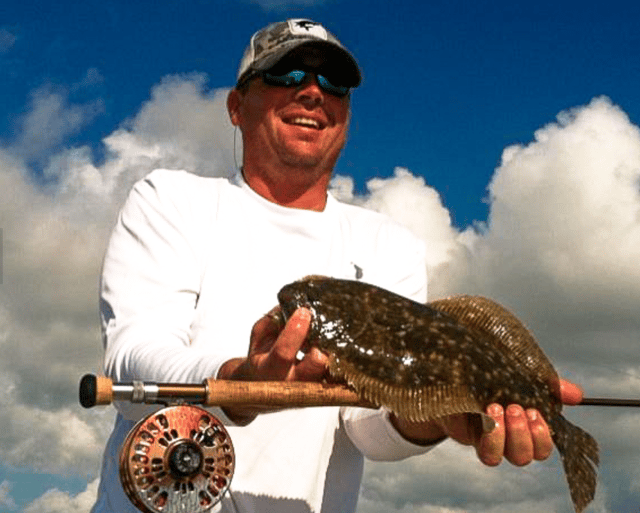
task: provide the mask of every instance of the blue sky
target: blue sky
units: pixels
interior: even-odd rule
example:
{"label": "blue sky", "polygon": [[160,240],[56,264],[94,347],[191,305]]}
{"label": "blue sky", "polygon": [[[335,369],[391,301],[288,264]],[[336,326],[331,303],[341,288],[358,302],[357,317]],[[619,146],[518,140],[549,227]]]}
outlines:
{"label": "blue sky", "polygon": [[[558,1],[531,2],[391,2],[384,0],[344,2],[333,0],[299,3],[287,8],[247,2],[202,1],[183,3],[161,0],[151,5],[140,2],[9,2],[0,12],[5,37],[0,45],[1,86],[0,139],[10,141],[22,114],[29,106],[31,92],[42,86],[71,88],[70,101],[83,102],[101,99],[95,117],[59,142],[62,146],[90,142],[98,159],[101,155],[100,139],[127,121],[148,97],[151,87],[168,74],[206,72],[210,88],[233,85],[237,62],[250,34],[269,22],[287,17],[308,17],[328,25],[355,54],[364,71],[364,85],[354,94],[351,139],[337,170],[355,176],[359,189],[370,176],[390,176],[395,166],[404,166],[427,179],[442,195],[459,227],[486,218],[485,188],[505,145],[532,140],[534,130],[554,120],[559,111],[588,103],[594,96],[607,95],[637,122],[640,118],[638,47],[640,40],[636,24],[640,10],[636,3]],[[77,86],[90,69],[94,75],[84,87]]]}
{"label": "blue sky", "polygon": [[[460,291],[482,293],[506,303],[528,323],[562,373],[584,385],[591,395],[640,396],[640,360],[638,356],[640,293],[640,86],[640,4],[625,2],[543,1],[534,2],[279,0],[117,2],[23,1],[0,5],[0,224],[3,252],[0,291],[0,427],[0,511],[27,513],[85,513],[95,494],[101,451],[111,426],[112,410],[82,411],[76,401],[78,376],[100,369],[101,347],[97,324],[96,287],[102,255],[115,212],[132,182],[156,166],[232,167],[233,133],[225,122],[223,89],[233,86],[238,62],[251,34],[268,23],[293,16],[323,22],[353,53],[363,68],[363,85],[354,92],[350,138],[335,172],[353,178],[356,191],[342,190],[341,197],[387,213],[409,227],[427,243],[431,297]],[[385,466],[368,465],[358,513],[570,512],[566,485],[559,476],[557,460],[515,472],[506,464],[490,472],[457,447],[444,448],[434,457]],[[573,410],[572,418],[596,437],[603,448],[600,487],[592,512],[637,513],[640,502],[640,417],[629,411]],[[367,188],[367,182],[377,176],[385,179]]]}

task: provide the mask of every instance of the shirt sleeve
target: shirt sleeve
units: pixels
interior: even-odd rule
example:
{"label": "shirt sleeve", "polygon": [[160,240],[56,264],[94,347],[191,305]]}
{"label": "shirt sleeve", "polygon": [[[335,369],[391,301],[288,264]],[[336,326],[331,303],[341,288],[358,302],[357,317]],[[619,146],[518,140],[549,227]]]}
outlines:
{"label": "shirt sleeve", "polygon": [[[119,215],[106,252],[101,279],[100,306],[105,356],[105,373],[115,381],[149,380],[147,381],[198,383],[217,372],[218,367],[223,363],[191,346],[190,330],[208,252],[202,236],[198,237],[198,231],[207,220],[203,213],[192,210],[192,205],[202,203],[193,201],[190,178],[180,179],[185,173],[162,170],[154,172],[135,185]],[[124,417],[133,420],[147,413],[150,408],[122,402],[115,405]]]}

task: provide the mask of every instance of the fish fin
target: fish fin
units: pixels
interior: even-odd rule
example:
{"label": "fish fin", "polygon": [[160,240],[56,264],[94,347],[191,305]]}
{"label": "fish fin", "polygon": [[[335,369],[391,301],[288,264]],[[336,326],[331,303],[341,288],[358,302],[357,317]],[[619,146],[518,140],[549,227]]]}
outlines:
{"label": "fish fin", "polygon": [[596,468],[599,462],[599,456],[598,445],[594,438],[585,431],[574,425],[560,414],[550,419],[549,423],[552,430],[552,436],[555,444],[560,454],[575,511],[579,513],[593,500],[597,483]]}
{"label": "fish fin", "polygon": [[411,388],[386,382],[363,373],[350,364],[331,357],[329,367],[330,372],[333,377],[346,382],[351,386],[367,401],[377,406],[384,406],[400,417],[416,422],[432,420],[444,416],[462,413],[475,413],[480,415],[483,432],[491,431],[493,427],[491,418],[485,415],[479,403],[464,385],[437,385],[425,387]]}
{"label": "fish fin", "polygon": [[531,373],[550,385],[555,392],[559,393],[559,378],[553,366],[538,344],[534,336],[521,321],[510,311],[500,304],[488,298],[481,296],[458,295],[431,302],[427,305],[451,316],[456,320],[472,330],[478,330],[486,334],[507,353],[515,357],[518,362]]}

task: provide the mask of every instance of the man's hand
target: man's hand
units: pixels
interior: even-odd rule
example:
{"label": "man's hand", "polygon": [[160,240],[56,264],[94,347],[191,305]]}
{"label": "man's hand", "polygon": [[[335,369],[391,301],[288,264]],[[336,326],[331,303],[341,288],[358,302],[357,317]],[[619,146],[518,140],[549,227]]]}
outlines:
{"label": "man's hand", "polygon": [[[415,423],[393,416],[392,421],[396,428],[406,438],[420,443],[426,443],[447,436],[462,444],[474,446],[480,461],[489,466],[496,466],[505,458],[514,465],[521,466],[528,464],[534,460],[543,460],[549,457],[554,447],[548,425],[536,409],[525,410],[516,404],[509,405],[505,410],[499,404],[491,404],[485,412],[497,423],[494,430],[479,437],[476,434],[466,414],[449,416],[432,422]],[[570,405],[578,404],[582,399],[582,391],[578,386],[562,379],[560,392],[562,403]]]}
{"label": "man's hand", "polygon": [[[311,348],[301,360],[296,357],[303,347],[308,331],[311,319],[311,311],[300,307],[289,319],[283,329],[270,313],[263,317],[254,324],[251,335],[249,352],[247,358],[238,358],[227,361],[221,368],[218,374],[219,379],[258,381],[320,381],[325,375],[328,363],[328,357],[316,348]],[[264,406],[224,409],[228,417],[240,424],[247,424],[258,414],[274,410]]]}

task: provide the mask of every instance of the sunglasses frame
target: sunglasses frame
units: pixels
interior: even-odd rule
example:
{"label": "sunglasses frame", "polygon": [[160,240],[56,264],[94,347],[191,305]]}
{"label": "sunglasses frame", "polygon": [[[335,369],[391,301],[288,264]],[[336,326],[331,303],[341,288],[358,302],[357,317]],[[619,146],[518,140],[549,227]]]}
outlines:
{"label": "sunglasses frame", "polygon": [[351,88],[348,86],[341,86],[333,84],[327,77],[316,70],[307,70],[295,68],[283,74],[276,74],[266,71],[256,72],[247,76],[237,87],[241,87],[254,77],[259,76],[265,84],[278,87],[298,87],[308,80],[309,76],[314,76],[321,90],[327,93],[340,98],[347,96],[350,92]]}

